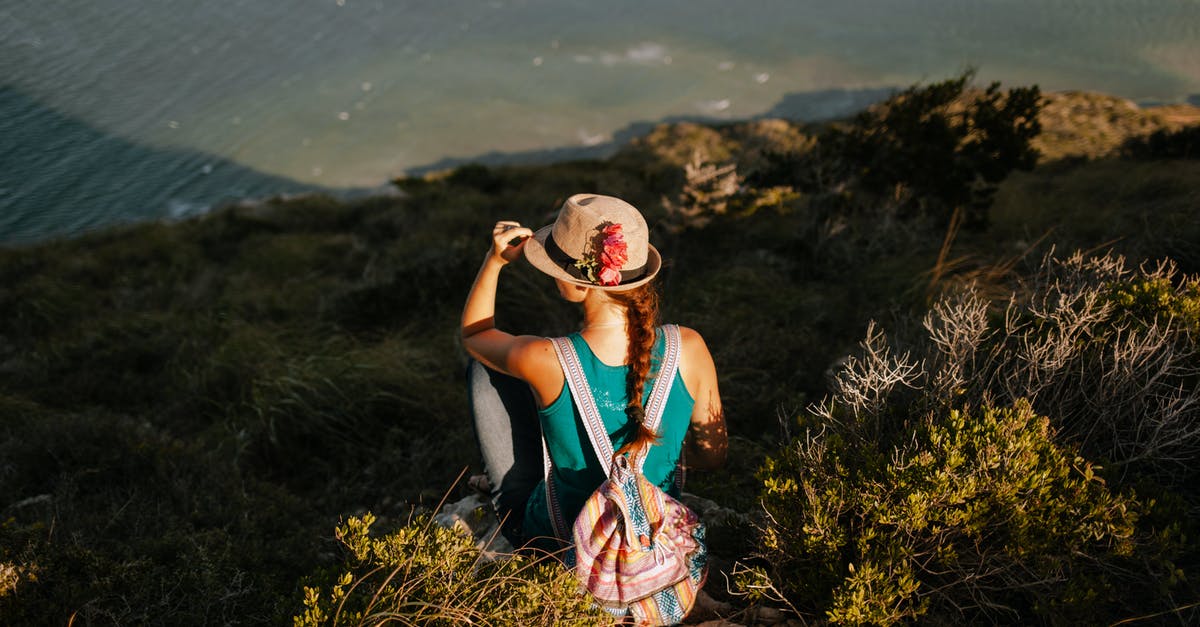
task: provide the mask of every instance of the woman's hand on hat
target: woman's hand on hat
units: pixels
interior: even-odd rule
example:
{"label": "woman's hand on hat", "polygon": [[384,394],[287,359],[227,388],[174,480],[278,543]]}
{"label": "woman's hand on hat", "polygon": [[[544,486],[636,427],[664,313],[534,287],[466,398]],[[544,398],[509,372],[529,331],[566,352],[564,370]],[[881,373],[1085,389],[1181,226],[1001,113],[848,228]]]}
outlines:
{"label": "woman's hand on hat", "polygon": [[532,230],[522,226],[516,221],[499,221],[493,229],[493,243],[490,255],[505,264],[517,259],[521,255],[524,245],[533,234]]}

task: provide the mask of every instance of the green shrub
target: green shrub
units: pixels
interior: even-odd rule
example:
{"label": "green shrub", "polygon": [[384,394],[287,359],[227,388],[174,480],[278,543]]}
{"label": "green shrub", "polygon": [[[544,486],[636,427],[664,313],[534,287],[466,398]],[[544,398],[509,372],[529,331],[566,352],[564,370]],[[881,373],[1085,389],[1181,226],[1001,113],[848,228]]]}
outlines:
{"label": "green shrub", "polygon": [[1155,323],[1174,324],[1192,333],[1193,339],[1200,340],[1200,279],[1185,280],[1178,285],[1173,284],[1171,276],[1159,272],[1143,277],[1137,277],[1124,281],[1114,282],[1109,285],[1107,296],[1118,309],[1117,316],[1128,316],[1146,325]]}
{"label": "green shrub", "polygon": [[589,597],[579,591],[575,576],[553,560],[536,561],[520,556],[485,562],[473,539],[462,531],[433,525],[427,515],[419,517],[396,531],[376,539],[368,535],[375,518],[369,513],[360,518],[350,518],[335,531],[347,554],[345,569],[319,577],[317,585],[304,587],[304,611],[292,619],[295,627],[312,627],[341,624],[374,625],[392,621],[416,625],[601,625],[611,623],[611,616],[593,607]]}
{"label": "green shrub", "polygon": [[1140,160],[1184,159],[1200,159],[1200,126],[1191,126],[1176,130],[1160,129],[1148,135],[1129,139],[1122,145],[1121,153],[1124,157]]}
{"label": "green shrub", "polygon": [[890,624],[924,615],[960,613],[972,619],[1011,620],[1032,615],[1078,617],[1086,614],[1097,595],[1104,599],[1116,591],[1115,564],[1134,551],[1134,528],[1143,506],[1131,495],[1112,492],[1091,464],[1053,441],[1048,421],[1022,402],[1012,407],[953,410],[910,421],[911,434],[900,433],[885,445],[833,427],[794,442],[762,467],[763,501],[768,517],[762,549],[786,595],[821,610],[835,624]]}
{"label": "green shrub", "polygon": [[1014,88],[1001,93],[999,83],[993,83],[980,93],[969,90],[972,72],[958,77],[929,85],[910,87],[882,104],[859,114],[847,125],[829,127],[820,137],[820,152],[836,166],[827,175],[881,197],[891,197],[903,205],[946,220],[957,207],[966,211],[967,225],[983,226],[995,187],[1014,169],[1032,169],[1038,155],[1029,143],[1039,132],[1040,91],[1037,86]]}

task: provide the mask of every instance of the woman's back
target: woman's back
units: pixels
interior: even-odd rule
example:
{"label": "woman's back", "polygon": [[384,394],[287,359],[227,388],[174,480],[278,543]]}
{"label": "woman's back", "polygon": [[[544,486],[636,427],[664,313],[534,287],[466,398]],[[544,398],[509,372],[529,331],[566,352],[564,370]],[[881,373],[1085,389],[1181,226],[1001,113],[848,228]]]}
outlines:
{"label": "woman's back", "polygon": [[[553,481],[564,516],[573,521],[586,500],[605,478],[605,472],[591,446],[570,389],[564,382],[559,396],[538,412],[540,421],[554,465]],[[630,422],[627,407],[626,381],[628,366],[607,364],[596,355],[579,332],[567,337],[574,347],[614,450],[634,441],[638,426]],[[648,450],[643,473],[648,479],[670,494],[678,496],[676,473],[684,439],[690,424],[694,402],[678,370],[674,374],[658,433],[658,442]],[[542,485],[529,500],[525,516],[526,533],[530,537],[552,533]],[[665,350],[665,334],[659,329],[652,353],[652,372],[656,370]],[[643,399],[649,399],[658,380],[649,379]]]}

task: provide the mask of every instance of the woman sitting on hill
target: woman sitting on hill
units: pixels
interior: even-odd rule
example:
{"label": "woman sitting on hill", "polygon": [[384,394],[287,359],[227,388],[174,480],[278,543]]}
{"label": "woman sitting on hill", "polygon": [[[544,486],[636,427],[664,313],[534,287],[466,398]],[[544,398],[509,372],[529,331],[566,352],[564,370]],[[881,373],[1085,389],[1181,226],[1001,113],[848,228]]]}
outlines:
{"label": "woman sitting on hill", "polygon": [[[686,465],[695,468],[716,468],[725,462],[727,440],[714,363],[700,334],[680,326],[680,362],[656,433],[643,424],[643,406],[655,383],[653,375],[666,347],[664,328],[658,326],[657,295],[653,281],[662,264],[658,251],[649,244],[646,221],[632,205],[613,197],[578,193],[564,203],[555,222],[536,232],[506,220],[494,225],[492,246],[469,293],[462,317],[462,337],[467,351],[487,367],[525,382],[515,388],[502,377],[475,364],[471,374],[473,412],[486,470],[505,536],[517,547],[530,546],[553,550],[562,545],[545,541],[556,536],[547,505],[538,427],[544,435],[553,467],[550,479],[565,521],[574,521],[585,501],[605,479],[605,473],[590,444],[551,339],[512,335],[494,327],[494,308],[500,269],[523,253],[533,266],[554,279],[561,297],[582,307],[584,320],[581,330],[566,337],[575,349],[614,451],[649,446],[642,474],[669,494],[678,497],[677,468],[686,442]],[[532,400],[520,401],[526,389],[532,390]]]}

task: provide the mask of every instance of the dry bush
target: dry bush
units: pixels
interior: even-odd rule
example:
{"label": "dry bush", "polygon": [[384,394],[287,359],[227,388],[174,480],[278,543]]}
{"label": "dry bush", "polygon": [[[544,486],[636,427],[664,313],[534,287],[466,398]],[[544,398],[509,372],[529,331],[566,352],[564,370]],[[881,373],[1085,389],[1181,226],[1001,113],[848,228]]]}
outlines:
{"label": "dry bush", "polygon": [[[1111,254],[1090,257],[1078,252],[1064,259],[1049,254],[1016,294],[1000,305],[990,302],[971,284],[938,298],[921,320],[922,331],[900,359],[872,324],[860,355],[849,357],[835,379],[832,406],[851,408],[861,422],[885,421],[893,389],[899,382],[914,391],[906,400],[930,409],[960,406],[1008,405],[1027,398],[1037,413],[1051,417],[1061,437],[1109,465],[1176,485],[1190,481],[1200,446],[1200,279],[1181,275],[1171,260],[1131,268],[1123,257]],[[822,409],[817,413],[830,420],[830,412]]]}
{"label": "dry bush", "polygon": [[938,301],[922,322],[929,335],[927,384],[937,402],[1008,403],[1020,398],[1028,398],[1038,412],[1051,417],[1061,435],[1112,466],[1154,476],[1166,485],[1189,481],[1200,450],[1200,334],[1200,285],[1195,277],[1181,277],[1170,260],[1131,269],[1123,257],[1108,254],[1089,258],[1079,252],[1063,260],[1049,255],[1018,296],[1011,297],[1001,315],[992,315],[986,302],[971,288]]}
{"label": "dry bush", "polygon": [[768,588],[804,613],[820,614],[837,624],[889,624],[921,617],[925,620],[1103,622],[1139,613],[1174,612],[1173,594],[1188,594],[1184,567],[1175,564],[1186,549],[1186,512],[1176,506],[1178,498],[1158,489],[1172,504],[1162,505],[1132,493],[1135,480],[1180,488],[1188,484],[1200,449],[1200,354],[1200,281],[1179,275],[1170,261],[1129,269],[1124,259],[1110,255],[1087,257],[1078,253],[1062,260],[1048,255],[1020,293],[995,307],[971,287],[945,295],[930,308],[910,342],[893,342],[872,323],[858,353],[845,359],[832,377],[830,396],[800,419],[806,431],[770,458],[759,473],[767,518],[762,537],[763,567],[743,572],[743,589],[752,596]]}
{"label": "dry bush", "polygon": [[662,204],[666,212],[665,226],[672,232],[678,232],[688,228],[701,228],[709,224],[714,216],[726,214],[730,200],[741,188],[741,179],[737,173],[737,165],[732,163],[720,165],[705,161],[702,151],[696,150],[684,168],[684,186],[674,201],[663,196]]}

